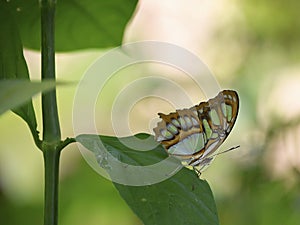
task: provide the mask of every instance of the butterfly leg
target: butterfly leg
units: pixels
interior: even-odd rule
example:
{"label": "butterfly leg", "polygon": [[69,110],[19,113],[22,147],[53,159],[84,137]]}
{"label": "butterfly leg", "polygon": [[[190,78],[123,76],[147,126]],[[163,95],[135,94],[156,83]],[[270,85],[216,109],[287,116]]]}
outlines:
{"label": "butterfly leg", "polygon": [[193,170],[194,170],[198,177],[199,179],[201,175],[202,174],[199,169],[193,166]]}

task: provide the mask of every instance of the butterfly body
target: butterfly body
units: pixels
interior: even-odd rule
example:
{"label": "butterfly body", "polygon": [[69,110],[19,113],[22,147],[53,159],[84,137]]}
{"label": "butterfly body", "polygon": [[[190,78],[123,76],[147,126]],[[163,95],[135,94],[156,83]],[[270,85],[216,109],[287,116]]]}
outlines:
{"label": "butterfly body", "polygon": [[236,120],[238,114],[239,102],[238,94],[232,90],[223,90],[215,97],[192,107],[188,109],[177,110],[174,112],[167,115],[159,113],[161,120],[154,129],[155,135],[155,139],[163,145],[168,154],[179,158],[185,166],[190,166],[200,172],[209,165],[213,158],[212,153],[215,153],[220,145],[224,142],[232,129]]}

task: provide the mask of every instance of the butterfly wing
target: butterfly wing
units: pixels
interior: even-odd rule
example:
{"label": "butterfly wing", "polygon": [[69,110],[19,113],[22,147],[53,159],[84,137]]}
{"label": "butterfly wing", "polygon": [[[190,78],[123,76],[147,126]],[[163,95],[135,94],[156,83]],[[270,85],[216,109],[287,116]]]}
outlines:
{"label": "butterfly wing", "polygon": [[212,160],[208,157],[217,150],[219,146],[223,143],[229,134],[233,127],[237,117],[239,105],[239,101],[237,93],[231,90],[223,90],[214,98],[210,99],[206,102],[202,102],[198,105],[192,107],[188,109],[178,110],[167,115],[159,113],[160,118],[162,119],[154,130],[156,140],[161,143],[169,154],[176,156],[188,162],[189,165],[196,166],[202,162],[206,163]]}
{"label": "butterfly wing", "polygon": [[228,136],[232,129],[236,121],[238,113],[239,105],[239,100],[237,92],[230,90],[224,90],[218,94],[215,98],[211,99],[207,102],[201,103],[196,107],[200,109],[200,112],[204,112],[198,116],[200,116],[208,141],[206,143],[204,152],[200,155],[196,153],[189,163],[189,165],[193,166],[202,166],[208,164],[212,161],[213,157],[209,157],[217,151],[219,147],[225,140]]}

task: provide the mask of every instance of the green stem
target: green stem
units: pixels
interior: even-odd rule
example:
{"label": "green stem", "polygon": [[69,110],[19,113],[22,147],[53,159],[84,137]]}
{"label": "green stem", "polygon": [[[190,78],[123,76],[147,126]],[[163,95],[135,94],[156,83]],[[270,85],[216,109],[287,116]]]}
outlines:
{"label": "green stem", "polygon": [[[59,165],[60,153],[61,137],[56,98],[56,90],[55,90],[42,94],[42,107],[43,129],[43,136],[42,149],[44,158],[45,176],[45,192],[44,225],[58,225],[58,199]],[[42,76],[42,80],[49,79],[55,80],[55,54],[54,35],[55,28],[54,24],[55,10],[55,0],[40,0],[41,14],[41,34]]]}
{"label": "green stem", "polygon": [[[41,0],[41,37],[42,41],[41,45],[42,61],[42,79],[51,79],[55,80],[55,57],[54,34],[55,28],[54,24],[55,10],[55,0]],[[55,89],[42,95],[43,124],[43,140],[49,143],[55,142],[56,143],[60,141],[61,137],[57,108],[56,95],[56,91]]]}
{"label": "green stem", "polygon": [[45,176],[45,196],[44,221],[44,225],[54,225],[58,224],[58,194],[59,172],[59,166],[60,152],[55,149],[45,149],[44,154]]}

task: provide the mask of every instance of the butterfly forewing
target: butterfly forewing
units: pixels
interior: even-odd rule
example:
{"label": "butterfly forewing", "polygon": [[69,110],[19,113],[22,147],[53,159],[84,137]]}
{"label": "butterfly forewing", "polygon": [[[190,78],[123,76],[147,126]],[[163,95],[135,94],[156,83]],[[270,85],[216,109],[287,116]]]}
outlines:
{"label": "butterfly forewing", "polygon": [[210,99],[206,102],[202,102],[198,105],[194,106],[189,109],[177,110],[174,112],[167,115],[160,113],[158,114],[162,119],[154,130],[156,140],[160,142],[169,154],[178,157],[187,164],[193,166],[197,166],[201,164],[208,164],[213,159],[208,157],[217,150],[229,134],[236,120],[239,106],[239,101],[237,93],[231,90],[223,90],[214,98]]}

